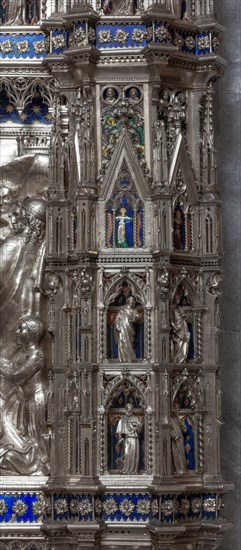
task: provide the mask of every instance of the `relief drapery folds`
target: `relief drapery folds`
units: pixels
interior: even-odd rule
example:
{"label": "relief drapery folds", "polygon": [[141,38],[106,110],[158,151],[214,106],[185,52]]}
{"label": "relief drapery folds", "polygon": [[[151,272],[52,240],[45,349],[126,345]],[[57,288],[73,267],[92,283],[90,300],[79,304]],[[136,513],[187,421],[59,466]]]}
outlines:
{"label": "relief drapery folds", "polygon": [[0,395],[1,403],[0,469],[8,474],[47,474],[49,470],[49,453],[45,411],[47,386],[45,370],[45,361],[42,345],[45,329],[44,317],[45,313],[42,301],[42,293],[45,247],[46,200],[39,195],[27,197],[22,196],[20,187],[3,182],[1,186],[1,193],[5,199],[3,211],[1,215],[4,230],[0,244],[0,299],[1,323]]}
{"label": "relief drapery folds", "polygon": [[40,4],[41,0],[30,0],[30,3],[26,0],[7,0],[4,7],[2,15],[2,24],[11,26],[26,25],[35,25],[39,22],[40,14]]}
{"label": "relief drapery folds", "polygon": [[139,465],[139,436],[142,429],[142,425],[140,421],[133,413],[133,405],[130,403],[128,403],[125,408],[125,413],[120,419],[117,425],[116,432],[119,438],[118,441],[117,446],[119,449],[122,445],[124,449],[123,454],[121,460],[123,464],[123,474],[137,474]]}
{"label": "relief drapery folds", "polygon": [[0,451],[0,467],[4,472],[16,474],[48,474],[49,449],[44,437],[47,437],[45,421],[45,401],[46,383],[43,377],[44,355],[39,346],[44,333],[44,325],[40,318],[31,314],[22,318],[17,328],[16,332],[19,348],[11,357],[1,357],[0,365],[1,387],[1,428]]}
{"label": "relief drapery folds", "polygon": [[184,309],[179,306],[179,298],[176,298],[175,308],[173,314],[173,319],[171,323],[172,347],[172,358],[175,363],[184,363],[188,356],[190,336],[189,329],[188,331],[187,315]]}
{"label": "relief drapery folds", "polygon": [[133,324],[138,322],[140,320],[140,316],[135,308],[135,298],[131,296],[127,298],[127,304],[121,308],[116,317],[115,324],[116,337],[118,348],[118,355],[119,361],[124,362],[128,362],[130,363],[136,361],[136,358],[134,348],[134,333]]}

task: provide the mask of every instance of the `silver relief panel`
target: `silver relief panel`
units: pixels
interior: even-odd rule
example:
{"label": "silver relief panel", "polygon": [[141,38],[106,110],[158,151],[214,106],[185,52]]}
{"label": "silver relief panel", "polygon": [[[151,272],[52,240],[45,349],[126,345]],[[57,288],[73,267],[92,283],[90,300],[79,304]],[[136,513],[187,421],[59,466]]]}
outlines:
{"label": "silver relief panel", "polygon": [[46,422],[46,409],[47,381],[45,357],[43,346],[45,331],[45,307],[43,297],[43,278],[45,247],[46,213],[47,201],[43,190],[39,187],[35,195],[29,196],[21,177],[21,167],[35,166],[31,176],[35,180],[42,168],[45,173],[46,157],[35,154],[26,158],[18,158],[2,166],[1,201],[1,241],[0,245],[1,275],[0,305],[1,309],[1,360],[0,364],[1,386],[1,411],[2,425],[0,445],[0,466],[2,475],[46,475],[49,471],[49,446]]}

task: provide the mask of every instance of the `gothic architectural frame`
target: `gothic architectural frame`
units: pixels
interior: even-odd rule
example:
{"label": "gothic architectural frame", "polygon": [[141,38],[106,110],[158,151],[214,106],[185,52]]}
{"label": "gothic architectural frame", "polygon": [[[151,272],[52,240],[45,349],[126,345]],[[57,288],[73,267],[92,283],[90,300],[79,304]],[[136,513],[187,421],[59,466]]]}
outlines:
{"label": "gothic architectural frame", "polygon": [[231,486],[223,480],[220,470],[221,395],[218,339],[220,323],[219,299],[222,279],[221,262],[222,251],[221,224],[213,118],[214,82],[223,74],[225,63],[218,53],[219,37],[223,30],[214,17],[213,0],[55,0],[15,0],[1,5],[0,54],[3,66],[0,82],[1,108],[1,227],[1,273],[0,306],[2,314],[0,376],[1,429],[0,434],[0,471],[2,478],[0,501],[0,550],[76,550],[117,548],[197,550],[218,548],[225,530],[231,527],[224,514],[224,496]]}

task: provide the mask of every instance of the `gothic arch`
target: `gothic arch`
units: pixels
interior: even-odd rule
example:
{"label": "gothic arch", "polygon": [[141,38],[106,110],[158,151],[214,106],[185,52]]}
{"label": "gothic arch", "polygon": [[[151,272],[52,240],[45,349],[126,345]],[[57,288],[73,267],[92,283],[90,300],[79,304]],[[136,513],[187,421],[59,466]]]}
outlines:
{"label": "gothic arch", "polygon": [[190,307],[192,308],[197,307],[197,298],[197,294],[196,289],[193,282],[189,279],[191,278],[185,277],[183,279],[183,275],[181,274],[178,278],[172,290],[171,297],[171,302],[173,305],[175,301],[175,297],[179,287],[183,287],[184,293],[186,288],[190,301]]}
{"label": "gothic arch", "polygon": [[173,206],[173,211],[178,203],[181,207],[182,206],[184,213],[187,214],[190,207],[190,203],[186,197],[179,193],[180,194],[175,194],[173,197],[173,202],[172,200]]}
{"label": "gothic arch", "polygon": [[[26,195],[33,198],[33,214],[41,227],[45,217],[34,204],[40,195],[48,201],[46,240],[47,254],[37,236],[15,231],[16,223],[7,223],[13,214],[11,188],[6,195],[6,209],[3,230],[12,239],[3,244],[16,243],[20,257],[5,255],[9,297],[19,278],[19,307],[7,308],[5,317],[8,324],[17,326],[25,311],[22,283],[36,306],[49,334],[38,347],[33,323],[25,319],[25,334],[29,332],[29,351],[17,341],[6,341],[6,365],[1,368],[5,391],[12,394],[10,405],[4,395],[4,422],[12,429],[10,436],[1,435],[8,454],[0,460],[7,476],[14,473],[17,462],[10,464],[8,446],[18,435],[32,444],[39,443],[34,485],[46,509],[43,520],[47,540],[42,539],[40,521],[34,523],[35,514],[29,515],[30,526],[24,524],[24,505],[7,508],[5,524],[15,509],[18,515],[13,534],[9,539],[10,527],[6,524],[0,548],[28,550],[46,550],[59,528],[59,545],[63,547],[121,545],[135,539],[138,546],[160,547],[164,544],[184,550],[216,543],[217,533],[223,529],[221,494],[224,486],[219,469],[219,429],[221,422],[221,392],[218,351],[219,311],[218,290],[215,286],[220,263],[220,205],[216,175],[212,83],[222,71],[223,62],[216,52],[221,28],[212,17],[213,0],[159,0],[157,9],[147,0],[113,0],[89,1],[86,10],[75,0],[0,0],[0,21],[12,3],[17,17],[8,21],[0,47],[4,65],[2,113],[4,152],[10,143],[9,157],[14,159],[3,172],[23,181],[16,192],[19,207],[25,206]],[[176,439],[176,460],[180,458],[179,440],[183,439],[187,456],[190,437],[195,455],[195,467],[171,470],[171,452]],[[25,28],[34,8],[38,17],[41,3],[44,23],[40,29]],[[139,456],[138,468],[121,468],[121,462],[134,455]],[[23,364],[26,353],[30,353],[27,385]],[[215,532],[210,543],[207,525],[213,521]],[[33,269],[29,265],[29,249],[37,257]],[[21,477],[16,476],[16,492],[22,491]],[[198,104],[205,93],[204,115]],[[43,266],[47,275],[42,282],[39,266]],[[174,535],[184,530],[187,525],[185,539]],[[206,116],[205,125],[200,125],[200,116]],[[40,369],[31,375],[31,364]],[[50,477],[47,476],[50,444]],[[20,390],[13,393],[14,379]],[[47,152],[50,156],[50,171],[47,166]],[[14,372],[13,365],[23,366]],[[147,537],[140,536],[145,527]]]}
{"label": "gothic arch", "polygon": [[122,306],[126,306],[128,298],[132,296],[135,300],[135,304],[134,308],[137,312],[139,317],[135,322],[135,352],[137,361],[143,360],[146,354],[147,340],[144,328],[147,321],[147,314],[145,292],[145,283],[142,277],[137,276],[128,272],[123,272],[121,278],[119,273],[110,278],[105,286],[106,290],[104,297],[100,298],[98,312],[98,327],[99,325],[98,350],[99,358],[101,362],[119,361],[118,343],[116,337],[116,327],[115,322],[117,314],[121,311]]}
{"label": "gothic arch", "polygon": [[114,276],[113,279],[108,288],[106,294],[104,298],[104,302],[107,307],[109,306],[111,302],[115,299],[118,294],[118,291],[121,287],[122,283],[126,281],[129,284],[135,298],[137,298],[144,307],[146,303],[146,298],[144,290],[144,286],[139,278],[131,273],[127,274],[123,274],[120,278],[119,273],[116,279]]}
{"label": "gothic arch", "polygon": [[[100,418],[99,416],[101,438],[100,439],[100,454],[102,459],[102,463],[105,462],[105,468],[102,469],[102,474],[105,471],[112,474],[120,472],[118,464],[120,465],[120,455],[116,454],[116,446],[118,439],[116,430],[117,424],[121,417],[127,413],[125,407],[130,403],[133,407],[133,414],[138,417],[142,425],[142,429],[140,433],[140,449],[138,473],[151,473],[153,461],[153,451],[152,410],[148,405],[147,400],[147,391],[146,382],[130,374],[122,374],[109,381],[104,390],[103,407],[100,407]],[[106,452],[108,446],[109,453]],[[109,452],[111,448],[114,452]]]}
{"label": "gothic arch", "polygon": [[128,375],[125,377],[119,376],[115,379],[114,384],[110,387],[108,392],[108,385],[106,389],[105,406],[106,411],[111,405],[113,400],[118,396],[119,390],[121,390],[121,386],[124,386],[125,384],[129,385],[129,388],[134,390],[137,394],[137,398],[139,399],[140,403],[143,407],[146,407],[146,402],[145,389],[143,384],[134,376],[129,377]]}
{"label": "gothic arch", "polygon": [[193,382],[187,378],[181,378],[178,384],[175,385],[172,397],[172,403],[174,404],[183,386],[184,390],[186,385],[189,395],[190,406],[188,407],[179,407],[182,408],[190,408],[190,411],[195,411],[200,405],[200,399],[196,389],[195,388]]}
{"label": "gothic arch", "polygon": [[36,542],[32,542],[28,544],[25,548],[25,550],[41,550],[41,546],[37,543]]}

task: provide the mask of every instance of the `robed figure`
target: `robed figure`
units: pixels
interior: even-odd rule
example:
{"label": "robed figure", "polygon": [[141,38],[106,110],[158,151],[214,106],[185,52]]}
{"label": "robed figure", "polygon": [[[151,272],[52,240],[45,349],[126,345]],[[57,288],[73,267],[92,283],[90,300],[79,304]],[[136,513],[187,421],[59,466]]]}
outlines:
{"label": "robed figure", "polygon": [[190,334],[188,328],[188,324],[186,318],[187,317],[185,312],[179,305],[174,311],[173,317],[173,321],[171,322],[172,328],[172,358],[175,363],[182,363],[186,361],[188,357],[190,338]]}
{"label": "robed figure", "polygon": [[118,357],[119,361],[124,362],[136,362],[136,356],[134,348],[134,339],[135,333],[133,324],[139,322],[140,318],[138,311],[135,308],[135,298],[131,295],[127,300],[126,305],[121,308],[116,317],[115,324],[115,328],[116,338],[118,346]]}
{"label": "robed figure", "polygon": [[171,420],[171,442],[172,454],[174,469],[176,474],[182,474],[188,471],[184,443],[184,430],[183,426],[178,417],[177,412],[171,416],[170,422]]}
{"label": "robed figure", "polygon": [[140,449],[139,437],[142,430],[142,424],[138,418],[138,417],[133,414],[133,405],[130,403],[128,403],[125,408],[125,413],[118,422],[116,432],[119,439],[117,445],[117,449],[123,447],[124,451],[122,458],[123,467],[122,474],[137,474],[138,472]]}

